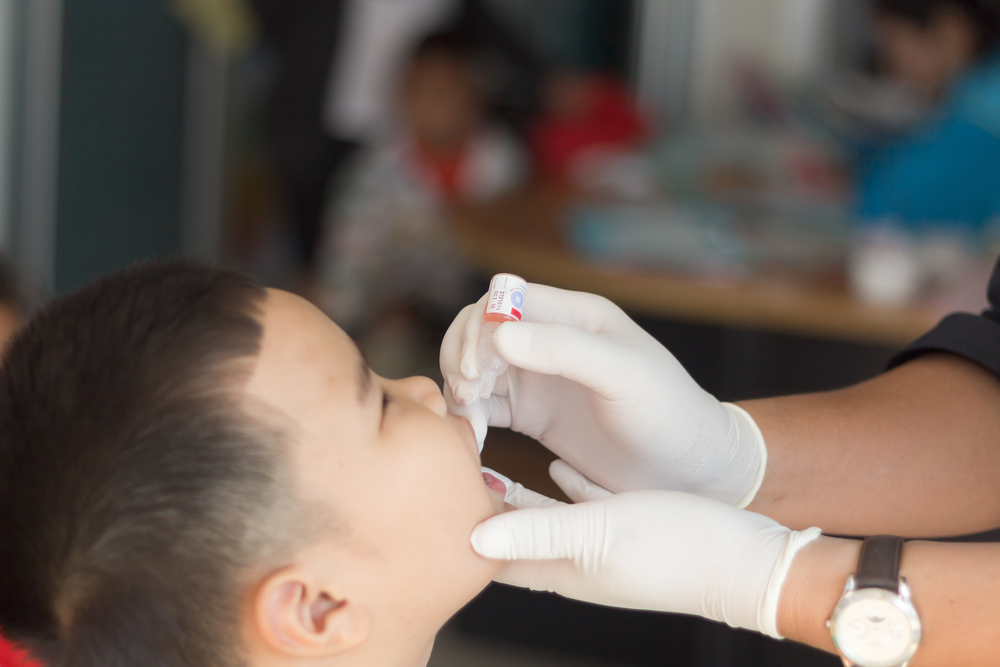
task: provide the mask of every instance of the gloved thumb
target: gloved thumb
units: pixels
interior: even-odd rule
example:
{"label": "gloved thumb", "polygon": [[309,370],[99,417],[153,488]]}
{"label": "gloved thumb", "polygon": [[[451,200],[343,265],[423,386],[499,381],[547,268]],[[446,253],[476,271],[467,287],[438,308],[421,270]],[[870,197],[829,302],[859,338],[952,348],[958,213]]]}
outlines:
{"label": "gloved thumb", "polygon": [[593,482],[562,459],[556,459],[550,464],[549,471],[550,476],[565,493],[571,499],[576,503],[601,499],[613,495],[612,492]]}
{"label": "gloved thumb", "polygon": [[471,543],[475,551],[486,558],[505,560],[547,560],[577,557],[584,545],[579,543],[586,535],[585,526],[577,525],[581,517],[575,516],[583,506],[561,504],[557,506],[517,510],[494,516],[480,523],[472,532]]}

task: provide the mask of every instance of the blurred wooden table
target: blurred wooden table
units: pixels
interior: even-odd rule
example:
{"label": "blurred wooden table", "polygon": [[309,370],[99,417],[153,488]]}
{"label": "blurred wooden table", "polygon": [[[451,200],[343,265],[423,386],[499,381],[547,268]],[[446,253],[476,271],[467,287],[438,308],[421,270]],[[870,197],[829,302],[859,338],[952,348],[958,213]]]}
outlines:
{"label": "blurred wooden table", "polygon": [[893,346],[908,343],[935,325],[939,315],[920,307],[896,308],[875,307],[858,302],[843,290],[817,288],[785,282],[748,280],[743,282],[722,283],[652,271],[615,270],[589,263],[571,254],[559,229],[571,201],[568,196],[536,187],[458,213],[453,221],[462,251],[472,267],[486,275],[504,271],[519,274],[528,281],[603,295],[628,311],[645,316],[716,326],[749,328],[835,340]]}

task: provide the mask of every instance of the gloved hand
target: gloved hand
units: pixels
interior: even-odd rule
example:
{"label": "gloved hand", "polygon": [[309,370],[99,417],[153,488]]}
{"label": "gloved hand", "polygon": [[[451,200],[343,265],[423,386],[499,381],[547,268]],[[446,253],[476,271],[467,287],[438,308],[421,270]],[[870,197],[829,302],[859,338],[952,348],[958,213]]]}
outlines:
{"label": "gloved hand", "polygon": [[492,397],[483,401],[478,398],[478,371],[475,360],[486,297],[462,310],[444,337],[440,358],[450,410],[469,418],[482,439],[487,425],[511,428],[541,441],[544,445],[593,480],[613,491],[661,489],[687,491],[745,508],[759,487],[767,458],[763,438],[750,416],[738,407],[721,403],[699,387],[670,353],[606,298],[530,283],[520,323],[503,323],[496,331],[493,344],[510,366],[497,380]]}
{"label": "gloved hand", "polygon": [[697,615],[781,638],[776,625],[781,588],[796,552],[821,534],[818,527],[794,532],[768,518],[695,495],[671,491],[629,492],[615,495],[591,482],[563,461],[554,461],[549,471],[555,481],[579,504],[565,505],[505,480],[508,486],[507,501],[520,509],[491,517],[476,527],[470,539],[475,550],[485,557],[513,561],[496,576],[497,581],[603,605]]}

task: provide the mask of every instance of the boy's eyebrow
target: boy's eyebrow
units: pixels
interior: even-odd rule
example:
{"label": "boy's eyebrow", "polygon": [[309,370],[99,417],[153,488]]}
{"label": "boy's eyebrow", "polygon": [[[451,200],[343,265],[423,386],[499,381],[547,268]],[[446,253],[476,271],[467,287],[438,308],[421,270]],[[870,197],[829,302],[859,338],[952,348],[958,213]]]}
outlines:
{"label": "boy's eyebrow", "polygon": [[369,394],[371,390],[372,384],[371,372],[367,360],[366,356],[363,350],[356,346],[358,353],[358,386],[359,392],[358,394],[359,400],[362,404],[366,403]]}

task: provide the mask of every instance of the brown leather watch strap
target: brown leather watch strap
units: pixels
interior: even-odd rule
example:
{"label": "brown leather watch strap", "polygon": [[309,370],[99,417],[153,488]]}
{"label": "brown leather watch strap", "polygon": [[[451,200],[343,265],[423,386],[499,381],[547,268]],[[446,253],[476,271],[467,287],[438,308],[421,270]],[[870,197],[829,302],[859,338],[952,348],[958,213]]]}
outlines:
{"label": "brown leather watch strap", "polygon": [[856,589],[869,588],[879,588],[898,593],[899,585],[899,572],[903,539],[895,536],[880,535],[865,538],[863,542],[856,571],[854,576]]}

